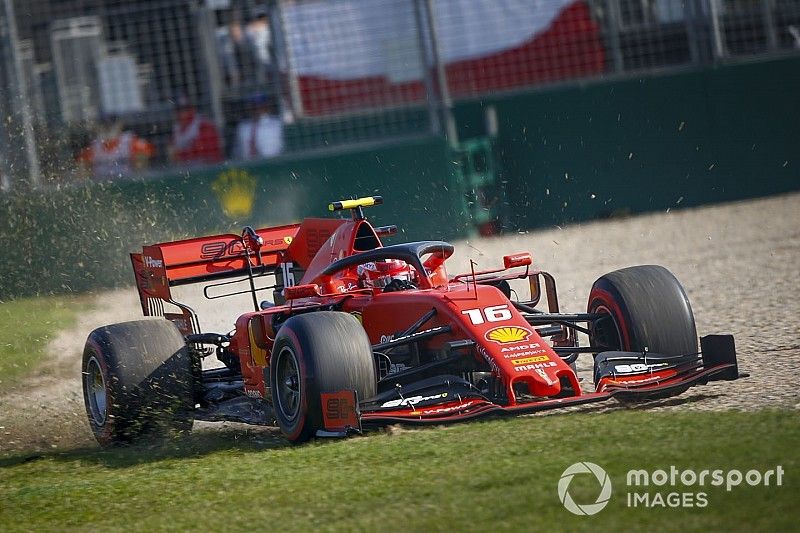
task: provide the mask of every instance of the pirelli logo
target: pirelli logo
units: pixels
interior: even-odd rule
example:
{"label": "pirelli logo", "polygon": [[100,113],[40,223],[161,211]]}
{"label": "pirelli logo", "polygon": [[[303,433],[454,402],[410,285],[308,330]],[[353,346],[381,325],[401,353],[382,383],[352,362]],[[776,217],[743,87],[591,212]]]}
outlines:
{"label": "pirelli logo", "polygon": [[548,361],[549,357],[545,355],[540,356],[519,359],[511,360],[512,364],[516,366]]}

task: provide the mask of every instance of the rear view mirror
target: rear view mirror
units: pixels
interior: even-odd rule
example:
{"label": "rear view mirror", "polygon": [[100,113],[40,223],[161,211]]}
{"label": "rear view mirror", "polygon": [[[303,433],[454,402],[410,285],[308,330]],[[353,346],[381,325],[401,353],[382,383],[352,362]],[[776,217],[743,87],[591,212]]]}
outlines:
{"label": "rear view mirror", "polygon": [[504,266],[506,269],[518,267],[529,266],[532,264],[532,255],[528,252],[514,254],[503,256]]}
{"label": "rear view mirror", "polygon": [[320,296],[321,294],[319,285],[315,284],[306,284],[304,285],[299,285],[283,288],[283,294],[285,299],[290,300],[302,298]]}

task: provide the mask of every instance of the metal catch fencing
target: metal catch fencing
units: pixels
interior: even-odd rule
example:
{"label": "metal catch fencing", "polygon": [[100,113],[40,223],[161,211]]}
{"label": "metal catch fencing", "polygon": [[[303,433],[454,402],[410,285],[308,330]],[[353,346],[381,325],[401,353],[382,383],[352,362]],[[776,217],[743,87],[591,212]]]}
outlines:
{"label": "metal catch fencing", "polygon": [[456,130],[450,110],[458,102],[544,86],[677,67],[683,68],[739,59],[795,53],[800,49],[800,0],[152,0],[144,3],[115,0],[0,0],[0,88],[5,96],[0,103],[0,175],[5,190],[24,177],[33,185],[89,179],[109,179],[217,164],[307,154],[431,134],[444,134],[455,142]]}

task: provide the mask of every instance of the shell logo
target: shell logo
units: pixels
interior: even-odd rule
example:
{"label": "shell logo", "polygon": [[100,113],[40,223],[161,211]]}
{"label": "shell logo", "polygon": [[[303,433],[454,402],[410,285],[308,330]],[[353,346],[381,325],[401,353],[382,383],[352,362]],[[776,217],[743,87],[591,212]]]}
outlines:
{"label": "shell logo", "polygon": [[529,329],[517,326],[506,326],[502,327],[497,327],[489,331],[485,334],[485,338],[500,344],[505,344],[523,341],[527,340],[532,333]]}

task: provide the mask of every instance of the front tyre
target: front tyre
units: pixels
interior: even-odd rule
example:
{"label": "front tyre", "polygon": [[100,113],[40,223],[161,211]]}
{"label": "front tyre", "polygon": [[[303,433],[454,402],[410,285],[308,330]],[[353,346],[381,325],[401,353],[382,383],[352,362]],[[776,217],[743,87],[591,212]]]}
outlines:
{"label": "front tyre", "polygon": [[270,383],[274,411],[279,427],[288,440],[294,443],[304,442],[313,437],[319,429],[324,429],[321,393],[355,390],[359,399],[375,396],[376,376],[373,354],[369,340],[360,323],[351,314],[340,312],[319,311],[291,317],[281,326],[274,343],[269,367]]}
{"label": "front tyre", "polygon": [[627,351],[640,352],[647,351],[669,356],[698,353],[698,344],[695,322],[689,301],[681,284],[670,271],[663,267],[654,265],[641,265],[617,270],[600,277],[593,285],[589,296],[588,313],[598,313],[605,316],[591,324],[591,344],[599,346],[608,351]]}

